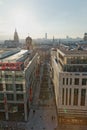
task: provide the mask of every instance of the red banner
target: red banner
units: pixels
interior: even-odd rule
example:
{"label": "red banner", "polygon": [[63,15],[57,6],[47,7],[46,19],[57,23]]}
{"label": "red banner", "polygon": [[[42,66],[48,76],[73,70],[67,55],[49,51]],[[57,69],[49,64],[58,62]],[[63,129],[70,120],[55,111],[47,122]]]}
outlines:
{"label": "red banner", "polygon": [[18,63],[0,63],[0,70],[8,70],[6,69],[11,70],[21,70],[21,65],[24,63],[20,62],[16,62]]}

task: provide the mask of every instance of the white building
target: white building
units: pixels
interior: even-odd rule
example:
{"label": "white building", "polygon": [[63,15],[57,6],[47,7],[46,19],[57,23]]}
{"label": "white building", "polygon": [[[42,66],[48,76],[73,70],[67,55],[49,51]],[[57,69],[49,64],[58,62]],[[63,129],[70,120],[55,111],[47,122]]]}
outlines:
{"label": "white building", "polygon": [[59,123],[63,123],[80,124],[87,124],[87,51],[83,50],[80,48],[77,49],[79,50],[67,50],[63,48],[59,48],[61,49],[52,49],[51,52],[51,58],[52,72],[52,76],[54,85],[56,104],[57,105],[58,119]]}
{"label": "white building", "polygon": [[10,51],[3,50],[3,52],[1,49],[0,54],[1,54],[0,57],[0,118],[3,120],[23,120],[27,121],[30,107],[30,103],[31,104],[34,92],[35,82],[37,76],[38,62],[38,56],[37,52],[35,55],[32,51],[24,50],[14,50],[14,49]]}

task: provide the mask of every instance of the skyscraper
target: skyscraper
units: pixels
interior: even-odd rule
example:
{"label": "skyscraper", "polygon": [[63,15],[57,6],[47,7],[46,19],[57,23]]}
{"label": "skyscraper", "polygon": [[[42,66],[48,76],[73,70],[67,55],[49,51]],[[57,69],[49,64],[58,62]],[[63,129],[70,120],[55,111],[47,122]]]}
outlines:
{"label": "skyscraper", "polygon": [[47,33],[45,33],[45,39],[47,39]]}

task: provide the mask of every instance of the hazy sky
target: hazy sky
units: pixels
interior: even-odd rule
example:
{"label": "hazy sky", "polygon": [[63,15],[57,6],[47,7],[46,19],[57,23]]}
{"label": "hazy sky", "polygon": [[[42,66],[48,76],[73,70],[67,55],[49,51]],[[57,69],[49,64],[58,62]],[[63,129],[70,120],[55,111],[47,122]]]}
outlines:
{"label": "hazy sky", "polygon": [[0,0],[0,39],[9,39],[13,37],[13,34],[16,27],[17,30],[20,38],[25,38],[28,34],[33,38],[43,38],[46,32],[48,33],[48,38],[52,38],[53,36],[53,35],[57,38],[66,37],[66,35],[70,36],[71,37],[83,37],[85,31],[86,33],[87,31],[87,0]]}

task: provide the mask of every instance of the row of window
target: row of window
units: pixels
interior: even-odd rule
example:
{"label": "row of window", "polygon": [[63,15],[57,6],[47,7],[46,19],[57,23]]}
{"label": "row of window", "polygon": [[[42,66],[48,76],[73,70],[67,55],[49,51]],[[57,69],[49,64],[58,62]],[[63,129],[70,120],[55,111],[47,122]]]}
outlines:
{"label": "row of window", "polygon": [[[65,105],[63,104],[68,105],[68,95],[69,97],[69,105],[71,105],[72,99],[72,93],[73,94],[73,101],[73,105],[78,105],[78,101],[79,97],[78,98],[79,94],[79,89],[74,89],[74,94],[72,92],[72,91],[71,87],[70,89],[66,88],[63,88],[62,91],[62,105]],[[86,93],[86,89],[81,89],[81,95],[79,96],[81,96],[80,100],[80,104],[81,106],[85,106]]]}
{"label": "row of window", "polygon": [[[24,104],[19,103],[21,104],[10,103],[7,103],[7,105],[8,111],[12,110],[13,107],[14,109],[17,108],[19,112],[20,111],[23,112],[24,110]],[[0,110],[4,110],[5,108],[5,104],[4,103],[0,103]],[[0,114],[0,116],[1,116],[1,115]]]}
{"label": "row of window", "polygon": [[[72,85],[72,78],[63,78],[63,85]],[[80,83],[80,79],[79,78],[75,78],[74,81],[74,85],[79,85]],[[82,78],[82,85],[87,85],[87,78]],[[70,79],[70,80],[69,81],[69,79]]]}
{"label": "row of window", "polygon": [[[2,78],[6,77],[4,78],[12,78],[14,75],[10,75],[6,74],[7,75],[0,74],[1,79]],[[24,75],[16,75],[15,74],[15,78],[24,78]]]}
{"label": "row of window", "polygon": [[78,57],[74,56],[76,57],[73,57],[67,58],[67,63],[70,64],[87,64],[87,56],[81,57],[80,56]]}
{"label": "row of window", "polygon": [[[13,84],[8,84],[4,85],[6,86],[6,91],[14,91],[14,87]],[[23,84],[15,84],[16,91],[23,91]],[[3,91],[3,84],[0,84],[0,91]]]}
{"label": "row of window", "polygon": [[[11,101],[15,100],[14,99],[14,94],[6,94],[6,98],[4,98],[4,94],[0,93],[0,101],[2,101],[6,102],[6,100]],[[24,97],[23,94],[16,94],[16,100],[21,101],[23,101]]]}

